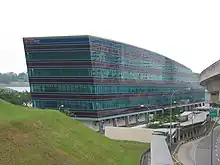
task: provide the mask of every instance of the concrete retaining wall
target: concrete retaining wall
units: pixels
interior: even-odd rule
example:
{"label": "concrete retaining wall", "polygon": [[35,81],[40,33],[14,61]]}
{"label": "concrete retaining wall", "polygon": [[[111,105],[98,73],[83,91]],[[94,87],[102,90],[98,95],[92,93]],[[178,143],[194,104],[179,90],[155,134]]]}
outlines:
{"label": "concrete retaining wall", "polygon": [[134,128],[120,127],[116,127],[106,126],[105,129],[105,136],[111,139],[120,140],[137,141],[137,142],[150,143],[152,138],[152,134],[154,130],[155,129],[138,128]]}
{"label": "concrete retaining wall", "polygon": [[[96,131],[99,131],[99,125],[97,122],[96,124],[92,121],[85,121],[81,120],[82,123],[88,127]],[[118,118],[117,121],[119,127],[121,126],[125,126],[125,122],[124,118]],[[113,126],[113,121],[111,120],[107,120],[109,121],[105,121],[104,124],[104,129],[109,126]],[[129,119],[129,124],[133,124],[137,122],[136,121],[135,116],[130,116]],[[145,121],[145,118],[143,114],[142,113],[139,117],[139,120],[137,121],[141,122]],[[153,114],[150,114],[149,117],[149,119],[152,119],[153,118]]]}

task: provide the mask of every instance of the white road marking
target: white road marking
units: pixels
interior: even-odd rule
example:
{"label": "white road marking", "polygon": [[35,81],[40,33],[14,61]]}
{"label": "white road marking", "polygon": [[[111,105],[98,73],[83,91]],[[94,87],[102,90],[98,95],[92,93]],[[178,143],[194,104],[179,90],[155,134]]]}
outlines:
{"label": "white road marking", "polygon": [[199,142],[195,143],[194,144],[194,151],[193,149],[194,152],[193,157],[195,165],[197,165],[196,160],[196,152],[198,145],[200,141],[199,139]]}

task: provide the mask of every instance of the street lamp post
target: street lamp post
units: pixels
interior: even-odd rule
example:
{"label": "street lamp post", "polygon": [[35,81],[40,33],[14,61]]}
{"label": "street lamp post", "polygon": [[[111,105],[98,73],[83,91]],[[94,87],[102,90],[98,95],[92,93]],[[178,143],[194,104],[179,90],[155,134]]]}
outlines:
{"label": "street lamp post", "polygon": [[172,109],[173,97],[176,92],[184,90],[190,90],[190,88],[183,88],[185,89],[180,89],[174,90],[172,94],[171,93],[170,104],[170,148],[171,150],[172,142]]}
{"label": "street lamp post", "polygon": [[192,111],[192,139],[194,136],[194,121],[195,115],[194,111]]}
{"label": "street lamp post", "polygon": [[59,106],[59,112],[61,109],[62,107],[63,109],[64,105],[63,104]]}
{"label": "street lamp post", "polygon": [[163,95],[161,97],[161,104],[163,107],[164,99],[163,98],[167,96]]}

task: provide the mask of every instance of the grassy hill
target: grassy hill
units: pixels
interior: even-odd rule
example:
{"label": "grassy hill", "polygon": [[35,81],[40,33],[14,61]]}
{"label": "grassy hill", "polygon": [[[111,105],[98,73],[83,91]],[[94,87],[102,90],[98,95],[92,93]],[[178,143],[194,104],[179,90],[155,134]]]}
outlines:
{"label": "grassy hill", "polygon": [[78,122],[71,119],[57,111],[47,110],[43,111],[37,109],[21,107],[10,104],[0,100],[0,165],[138,165],[141,153],[142,153],[148,148],[147,144],[131,142],[117,141],[111,140],[94,132]]}

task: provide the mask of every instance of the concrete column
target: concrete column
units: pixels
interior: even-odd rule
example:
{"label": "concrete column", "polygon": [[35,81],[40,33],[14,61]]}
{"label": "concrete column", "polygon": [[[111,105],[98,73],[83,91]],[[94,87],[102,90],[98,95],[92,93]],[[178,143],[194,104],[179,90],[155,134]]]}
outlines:
{"label": "concrete column", "polygon": [[103,131],[102,125],[102,121],[100,121],[98,122],[99,126],[99,130],[101,134]]}
{"label": "concrete column", "polygon": [[145,115],[144,113],[145,117],[145,121],[148,125],[149,121],[149,116],[147,112]]}
{"label": "concrete column", "polygon": [[201,134],[201,130],[204,128],[199,128],[201,129],[198,129],[197,135],[200,135]]}
{"label": "concrete column", "polygon": [[129,116],[126,116],[124,117],[125,121],[125,126],[128,126],[129,124]]}
{"label": "concrete column", "polygon": [[185,139],[188,139],[188,132],[186,132],[185,137]]}
{"label": "concrete column", "polygon": [[181,129],[180,131],[180,125],[178,125],[178,127],[177,132],[178,130],[177,134],[178,132],[177,136],[178,136],[177,140],[180,141],[181,140],[180,137],[181,131],[180,133]]}
{"label": "concrete column", "polygon": [[112,119],[113,121],[113,126],[115,127],[119,126],[117,124],[117,118]]}
{"label": "concrete column", "polygon": [[218,102],[220,102],[220,90],[218,93]]}
{"label": "concrete column", "polygon": [[135,120],[137,125],[139,123],[138,116],[139,115],[135,115]]}
{"label": "concrete column", "polygon": [[211,93],[209,91],[208,96],[208,102],[212,101],[211,100]]}
{"label": "concrete column", "polygon": [[186,140],[186,133],[183,133],[183,140]]}

